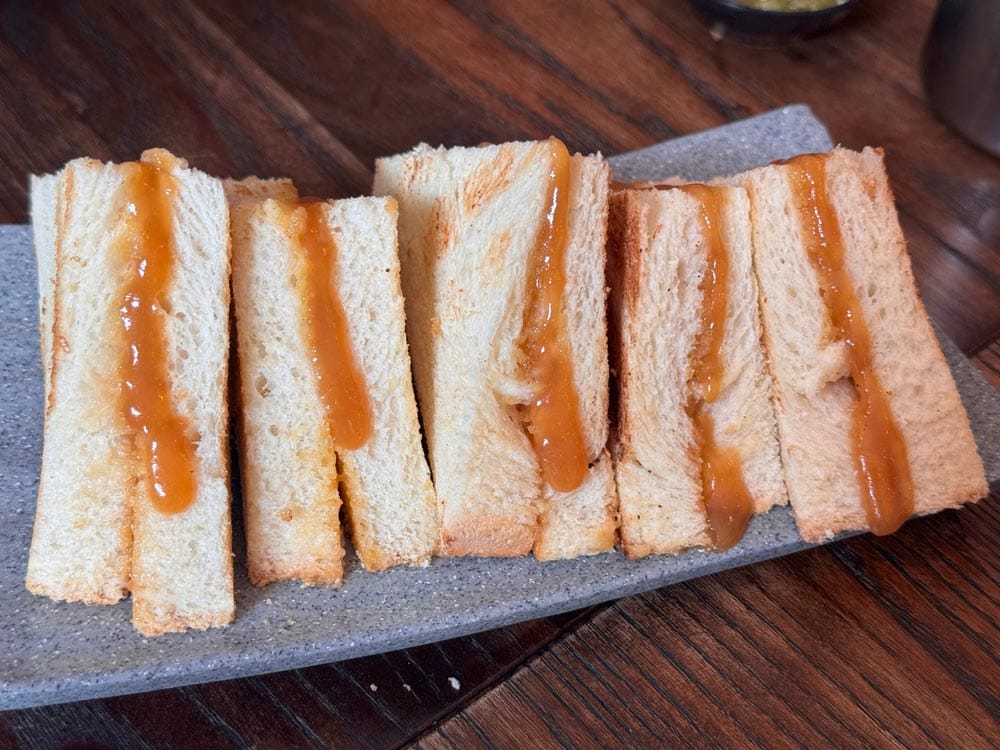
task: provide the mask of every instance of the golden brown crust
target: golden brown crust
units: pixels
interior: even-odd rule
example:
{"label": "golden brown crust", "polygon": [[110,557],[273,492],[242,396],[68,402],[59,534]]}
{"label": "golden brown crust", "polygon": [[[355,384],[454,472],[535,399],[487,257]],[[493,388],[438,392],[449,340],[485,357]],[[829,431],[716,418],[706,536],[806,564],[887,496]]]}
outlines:
{"label": "golden brown crust", "polygon": [[249,177],[241,180],[224,179],[227,201],[232,209],[265,201],[270,198],[281,200],[293,201],[298,198],[298,192],[292,181],[286,178],[268,179],[263,179],[255,177]]}
{"label": "golden brown crust", "polygon": [[248,564],[248,573],[252,584],[257,587],[263,587],[274,582],[286,580],[298,580],[307,585],[334,588],[341,587],[343,580],[343,571],[342,558],[335,560],[306,562],[301,559],[288,561],[272,557],[256,559],[253,565]]}
{"label": "golden brown crust", "polygon": [[[414,567],[422,567],[430,563],[434,551],[421,557],[416,558],[399,554],[389,554],[382,548],[371,546],[355,546],[355,551],[364,569],[369,572],[380,572],[399,565],[406,565]],[[347,512],[348,524],[352,523]],[[355,536],[352,530],[352,541]],[[345,509],[349,507],[345,503]]]}
{"label": "golden brown crust", "polygon": [[514,527],[492,523],[483,523],[481,518],[476,520],[451,523],[446,530],[442,529],[441,552],[445,556],[516,557],[525,555],[532,551],[535,540],[534,528]]}
{"label": "golden brown crust", "polygon": [[55,601],[79,602],[89,605],[109,605],[119,603],[128,593],[127,589],[123,588],[115,595],[102,591],[96,591],[90,587],[62,587],[56,588],[48,586],[35,580],[29,576],[26,582],[26,589],[33,594],[47,597]]}
{"label": "golden brown crust", "polygon": [[63,296],[54,292],[59,289],[59,282],[62,271],[63,258],[65,254],[63,250],[67,225],[69,225],[70,200],[74,187],[74,165],[72,161],[65,169],[56,192],[55,217],[56,221],[55,240],[55,273],[52,306],[51,331],[51,350],[48,354],[49,371],[45,375],[49,381],[48,397],[45,407],[45,416],[51,411],[54,399],[54,390],[51,386],[55,381],[58,368],[58,350],[62,349],[64,353],[68,353],[68,346],[60,324],[62,315],[60,298]]}
{"label": "golden brown crust", "polygon": [[625,535],[620,535],[620,548],[623,555],[628,559],[640,559],[647,556],[651,553],[651,547],[647,544],[639,544],[629,541]]}
{"label": "golden brown crust", "polygon": [[[219,389],[222,394],[220,409],[219,453],[223,458],[223,467],[224,475],[227,479],[226,508],[226,515],[229,520],[224,526],[222,537],[223,549],[230,552],[229,563],[229,571],[226,593],[230,601],[235,602],[232,546],[232,511],[233,507],[231,446],[230,441],[230,431],[229,368],[232,358],[233,324],[231,291],[232,239],[231,231],[226,231],[225,236],[225,254],[226,258],[222,296],[224,308],[227,312],[225,334],[229,355],[224,358],[218,382]],[[234,619],[235,604],[234,608],[226,624]]]}
{"label": "golden brown crust", "polygon": [[[611,387],[611,413],[618,417],[612,421],[610,441],[615,465],[615,489],[620,498],[618,463],[629,459],[630,447],[633,437],[627,414],[630,374],[627,362],[627,350],[630,334],[623,330],[627,314],[632,317],[638,305],[642,256],[642,234],[644,223],[641,205],[632,189],[612,193],[609,205],[608,236],[607,248],[609,285],[613,291],[609,301],[609,318],[608,335],[612,382]],[[622,554],[631,559],[642,558],[651,552],[650,545],[631,538],[627,529],[621,528],[621,517],[619,512],[617,535]]]}
{"label": "golden brown crust", "polygon": [[632,437],[626,409],[630,375],[627,364],[627,349],[630,336],[622,330],[627,312],[630,318],[637,308],[641,273],[643,217],[641,205],[632,189],[612,193],[609,206],[607,252],[608,260],[608,284],[615,292],[609,297],[609,319],[608,334],[609,356],[612,376],[610,412],[618,417],[611,424],[611,442],[616,448],[614,452],[617,461],[628,451]]}
{"label": "golden brown crust", "polygon": [[681,544],[671,547],[658,547],[654,550],[653,546],[646,542],[630,541],[622,534],[621,543],[621,553],[628,559],[640,559],[649,556],[650,554],[663,555],[673,555],[680,554],[688,550],[699,549],[705,549],[704,545],[700,544]]}
{"label": "golden brown crust", "polygon": [[220,627],[230,624],[234,618],[234,610],[224,613],[219,613],[212,615],[195,615],[187,614],[179,615],[174,611],[163,613],[157,613],[149,611],[133,602],[132,623],[136,630],[146,637],[158,637],[168,633],[183,632],[189,629],[204,630],[214,627]]}

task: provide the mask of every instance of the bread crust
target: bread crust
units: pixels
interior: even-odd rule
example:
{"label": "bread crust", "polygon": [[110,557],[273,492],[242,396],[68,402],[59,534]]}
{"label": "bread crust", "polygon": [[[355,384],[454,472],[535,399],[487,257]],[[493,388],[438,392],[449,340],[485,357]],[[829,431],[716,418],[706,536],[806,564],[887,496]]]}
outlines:
{"label": "bread crust", "polygon": [[624,330],[625,323],[634,317],[638,304],[642,246],[641,232],[645,226],[644,211],[633,190],[621,190],[613,193],[610,202],[608,237],[608,279],[612,293],[609,298],[609,358],[614,376],[612,380],[612,409],[616,417],[612,422],[612,438],[613,454],[618,461],[632,442],[633,436],[627,408],[631,378],[628,356],[628,348],[633,332]]}
{"label": "bread crust", "polygon": [[[610,446],[614,464],[616,489],[620,507],[627,507],[631,498],[627,481],[619,467],[634,460],[631,455],[630,447],[634,438],[627,408],[631,378],[628,349],[632,334],[624,328],[634,316],[638,305],[640,268],[642,248],[641,230],[644,226],[644,211],[633,190],[613,191],[610,197],[607,252],[608,258],[608,281],[611,292],[608,303],[608,321],[609,357],[611,368],[611,412],[614,416],[611,422]],[[618,537],[621,549],[625,557],[638,558],[649,554],[653,549],[632,533],[632,524],[622,524],[619,517]],[[622,483],[626,486],[623,494]]]}

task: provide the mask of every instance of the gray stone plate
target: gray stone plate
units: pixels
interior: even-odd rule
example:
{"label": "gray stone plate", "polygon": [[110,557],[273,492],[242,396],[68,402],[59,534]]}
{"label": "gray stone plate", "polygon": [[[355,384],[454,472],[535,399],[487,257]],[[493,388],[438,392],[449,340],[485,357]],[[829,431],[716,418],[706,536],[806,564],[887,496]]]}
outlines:
{"label": "gray stone plate", "polygon": [[[237,618],[230,628],[145,639],[131,628],[129,603],[104,608],[55,602],[28,594],[23,584],[33,518],[42,433],[42,384],[38,354],[35,268],[29,227],[4,225],[0,230],[3,269],[0,273],[0,710],[158,689],[324,663],[431,642],[581,607],[805,549],[787,509],[779,509],[754,520],[742,543],[723,554],[700,551],[628,562],[618,552],[598,557],[541,564],[532,559],[440,559],[424,569],[397,569],[375,575],[362,572],[352,560],[342,589],[303,588],[293,583],[274,584],[262,590],[250,585],[245,574],[240,528],[235,529]],[[789,108],[611,159],[619,180],[654,179],[680,175],[697,180],[730,173],[803,152],[827,150],[832,144],[826,131],[805,106]],[[1000,477],[1000,397],[952,345],[943,342],[971,418],[992,484]]]}

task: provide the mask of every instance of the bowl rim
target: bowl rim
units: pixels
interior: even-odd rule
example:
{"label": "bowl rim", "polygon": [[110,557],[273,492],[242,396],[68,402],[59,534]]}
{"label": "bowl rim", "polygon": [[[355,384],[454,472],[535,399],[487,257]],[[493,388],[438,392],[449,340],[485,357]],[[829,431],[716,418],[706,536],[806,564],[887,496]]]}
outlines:
{"label": "bowl rim", "polygon": [[857,4],[860,0],[847,0],[828,7],[812,10],[803,10],[787,11],[756,8],[742,4],[737,0],[695,0],[700,4],[720,6],[734,12],[766,18],[771,17],[779,17],[787,19],[807,19],[829,14],[848,9]]}

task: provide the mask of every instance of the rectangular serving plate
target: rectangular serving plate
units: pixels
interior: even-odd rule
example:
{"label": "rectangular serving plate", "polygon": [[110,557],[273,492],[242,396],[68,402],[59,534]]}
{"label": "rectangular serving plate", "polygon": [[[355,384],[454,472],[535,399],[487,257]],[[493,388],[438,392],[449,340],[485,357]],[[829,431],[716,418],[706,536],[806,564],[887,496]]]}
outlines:
{"label": "rectangular serving plate", "polygon": [[[342,589],[307,588],[288,581],[257,590],[246,578],[241,529],[236,525],[236,621],[227,628],[146,639],[131,628],[129,603],[100,607],[55,602],[29,594],[23,585],[32,527],[42,440],[42,383],[38,351],[36,281],[30,226],[0,226],[0,245],[4,266],[0,290],[0,603],[0,710],[160,689],[326,663],[428,643],[571,610],[806,549],[787,507],[754,519],[739,546],[720,554],[696,549],[677,556],[654,556],[630,562],[616,552],[596,557],[541,564],[530,557],[514,559],[438,559],[426,568],[395,569],[379,574],[365,573],[350,555]],[[832,143],[824,126],[804,106],[795,106],[610,158],[615,180],[662,180],[676,175],[697,181],[732,173],[800,153],[830,150]],[[941,340],[969,414],[992,487],[1000,480],[1000,395],[949,341]]]}

